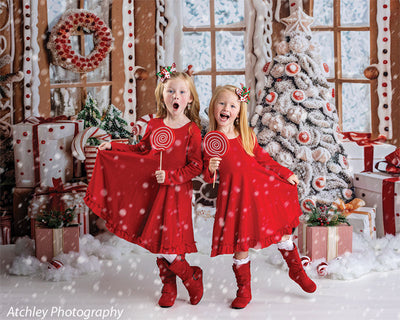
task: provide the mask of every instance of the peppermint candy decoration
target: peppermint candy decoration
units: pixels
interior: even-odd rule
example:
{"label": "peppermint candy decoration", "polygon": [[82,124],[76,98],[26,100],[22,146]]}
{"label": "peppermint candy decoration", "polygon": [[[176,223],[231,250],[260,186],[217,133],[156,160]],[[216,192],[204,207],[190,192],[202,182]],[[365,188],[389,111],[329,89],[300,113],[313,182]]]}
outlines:
{"label": "peppermint candy decoration", "polygon": [[323,63],[322,66],[323,66],[323,70],[327,73],[329,73],[329,67],[327,63]]}
{"label": "peppermint candy decoration", "polygon": [[294,90],[291,96],[291,97],[293,101],[298,103],[303,102],[306,98],[305,92],[302,90]]}
{"label": "peppermint candy decoration", "polygon": [[143,136],[145,133],[146,128],[148,124],[151,119],[155,118],[155,114],[150,114],[146,115],[137,120],[137,121],[132,128],[132,132],[133,136],[137,136],[139,135]]}
{"label": "peppermint candy decoration", "polygon": [[307,267],[310,263],[311,259],[307,256],[303,256],[302,258],[301,256],[301,260],[303,267]]}
{"label": "peppermint candy decoration", "polygon": [[172,146],[175,141],[175,135],[173,131],[168,127],[160,127],[153,131],[150,137],[150,141],[153,149],[157,150],[158,151],[164,151],[168,149]]}
{"label": "peppermint candy decoration", "polygon": [[328,273],[328,269],[327,271],[328,265],[326,262],[321,262],[317,267],[317,271],[318,275],[322,276],[323,277],[327,275]]}
{"label": "peppermint candy decoration", "polygon": [[64,264],[59,260],[55,259],[48,261],[48,269],[51,269],[56,270],[60,269],[64,267]]}
{"label": "peppermint candy decoration", "polygon": [[273,105],[277,101],[278,95],[276,92],[272,91],[270,92],[269,92],[265,98],[265,101],[269,104]]}
{"label": "peppermint candy decoration", "polygon": [[333,112],[335,109],[334,105],[333,105],[328,102],[324,105],[323,109],[324,113],[328,115],[329,116],[330,116],[334,113]]}
{"label": "peppermint candy decoration", "polygon": [[285,70],[286,75],[291,76],[293,76],[299,73],[301,69],[299,65],[297,63],[293,62],[286,65]]}
{"label": "peppermint candy decoration", "polygon": [[228,139],[222,132],[218,131],[210,131],[205,135],[203,143],[204,149],[207,154],[211,157],[222,157],[228,152],[229,148],[229,141]]}
{"label": "peppermint candy decoration", "polygon": [[312,185],[315,190],[320,191],[324,189],[326,185],[326,178],[323,176],[319,176],[313,180]]}
{"label": "peppermint candy decoration", "polygon": [[316,204],[314,200],[310,198],[305,198],[301,203],[301,208],[306,212],[310,212],[312,211],[312,207],[315,207],[316,205]]}
{"label": "peppermint candy decoration", "polygon": [[305,145],[309,144],[311,141],[311,136],[310,132],[306,130],[303,130],[297,134],[296,139],[300,144]]}
{"label": "peppermint candy decoration", "polygon": [[342,192],[342,194],[345,200],[351,200],[353,196],[353,191],[350,189],[343,189]]}

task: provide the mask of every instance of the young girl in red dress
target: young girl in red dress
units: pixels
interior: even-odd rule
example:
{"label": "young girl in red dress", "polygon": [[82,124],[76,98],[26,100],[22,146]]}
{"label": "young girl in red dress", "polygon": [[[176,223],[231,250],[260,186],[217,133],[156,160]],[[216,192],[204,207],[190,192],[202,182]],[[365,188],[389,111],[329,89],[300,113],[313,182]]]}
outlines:
{"label": "young girl in red dress", "polygon": [[304,291],[312,293],[316,290],[316,285],[305,273],[296,247],[291,238],[292,231],[299,223],[299,217],[302,213],[299,205],[297,189],[298,178],[290,170],[274,161],[265,150],[258,145],[254,132],[248,127],[247,112],[248,90],[244,87],[240,89],[234,86],[228,85],[221,87],[217,87],[209,104],[210,131],[217,130],[225,134],[229,141],[229,150],[222,158],[215,157],[211,158],[204,153],[204,167],[203,174],[206,181],[211,182],[218,169],[220,181],[218,189],[217,206],[213,231],[211,256],[223,254],[233,254],[233,269],[238,285],[237,296],[231,304],[231,308],[243,308],[251,301],[251,285],[250,262],[248,252],[249,248],[263,249],[274,243],[278,243],[278,248],[288,265],[290,278],[300,285]]}
{"label": "young girl in red dress", "polygon": [[[85,201],[95,214],[104,219],[109,231],[126,240],[139,245],[153,253],[158,254],[157,263],[163,285],[162,294],[158,304],[162,307],[169,307],[173,305],[177,295],[176,276],[180,277],[189,294],[191,304],[198,304],[203,294],[202,271],[200,267],[189,265],[185,258],[185,253],[197,252],[193,233],[191,201],[192,197],[192,178],[200,174],[202,170],[201,139],[198,96],[192,80],[186,73],[176,72],[174,65],[164,68],[158,75],[162,78],[155,91],[157,106],[157,116],[149,122],[145,134],[140,143],[133,145],[106,142],[100,145],[92,178],[89,184]],[[167,126],[175,133],[175,143],[162,154],[162,170],[160,170],[160,152],[153,149],[149,138],[155,129]]]}

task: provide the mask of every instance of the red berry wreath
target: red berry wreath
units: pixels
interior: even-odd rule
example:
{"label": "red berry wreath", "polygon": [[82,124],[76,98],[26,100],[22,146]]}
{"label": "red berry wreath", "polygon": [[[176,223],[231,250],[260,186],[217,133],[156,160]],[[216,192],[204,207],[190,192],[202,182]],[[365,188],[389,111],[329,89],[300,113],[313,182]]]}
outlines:
{"label": "red berry wreath", "polygon": [[[58,65],[68,70],[80,73],[90,72],[96,69],[112,49],[113,39],[111,31],[103,21],[93,13],[89,11],[80,9],[73,9],[65,12],[56,25],[52,28],[47,47],[52,52],[53,64]],[[83,56],[75,52],[71,45],[70,37],[78,34],[82,29],[84,33],[93,33],[94,48],[88,55]]]}

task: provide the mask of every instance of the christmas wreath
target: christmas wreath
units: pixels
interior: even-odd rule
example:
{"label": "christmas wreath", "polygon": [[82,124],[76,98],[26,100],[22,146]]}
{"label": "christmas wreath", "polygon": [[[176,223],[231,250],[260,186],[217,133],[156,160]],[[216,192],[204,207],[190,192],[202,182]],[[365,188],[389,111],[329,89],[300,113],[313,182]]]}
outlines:
{"label": "christmas wreath", "polygon": [[[65,12],[58,22],[52,29],[47,47],[51,52],[54,64],[75,72],[82,73],[89,72],[95,70],[105,58],[112,48],[113,40],[111,31],[103,21],[93,13],[89,11],[80,9],[73,9]],[[88,55],[83,56],[76,52],[71,45],[70,37],[82,32],[86,34],[92,33],[94,46],[93,50]]]}

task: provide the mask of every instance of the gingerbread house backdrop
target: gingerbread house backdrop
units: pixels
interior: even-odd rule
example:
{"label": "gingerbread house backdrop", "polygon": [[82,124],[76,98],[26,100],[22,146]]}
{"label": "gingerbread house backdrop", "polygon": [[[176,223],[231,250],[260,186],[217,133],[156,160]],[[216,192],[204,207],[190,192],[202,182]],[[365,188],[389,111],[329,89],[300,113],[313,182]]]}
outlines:
{"label": "gingerbread house backdrop", "polygon": [[[330,85],[332,102],[336,106],[340,131],[363,132],[372,140],[382,136],[387,143],[400,146],[400,77],[400,45],[397,39],[400,32],[400,3],[395,0],[365,0],[361,1],[327,0],[255,0],[245,1],[211,0],[130,0],[115,1],[0,0],[0,57],[1,93],[0,116],[2,132],[2,208],[5,213],[13,214],[17,229],[26,224],[25,218],[27,207],[15,214],[33,193],[31,189],[15,193],[15,186],[30,189],[35,185],[21,185],[13,178],[16,170],[21,175],[23,169],[10,151],[17,142],[16,131],[10,128],[33,117],[46,118],[64,116],[69,120],[75,119],[92,97],[100,110],[110,110],[110,104],[121,112],[118,116],[126,121],[128,132],[136,131],[147,115],[155,113],[154,91],[157,81],[155,74],[164,66],[175,62],[180,70],[191,68],[200,97],[203,118],[213,89],[218,85],[226,83],[244,83],[251,88],[250,118],[264,97],[268,64],[283,49],[276,45],[281,42],[284,30],[296,24],[288,20],[298,8],[315,21],[302,20],[312,32],[326,66],[326,77]],[[63,174],[51,178],[85,181],[85,170],[71,162],[62,165]],[[80,131],[79,124],[74,124],[68,139]],[[41,166],[52,161],[51,156]],[[202,194],[207,199],[207,191]],[[213,202],[211,197],[205,201]]]}

